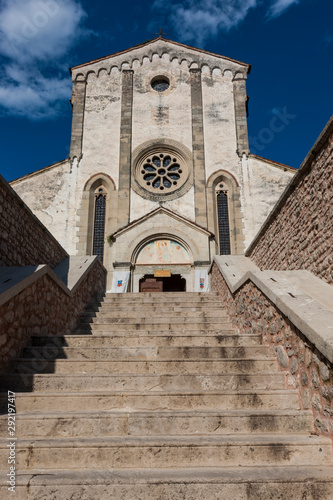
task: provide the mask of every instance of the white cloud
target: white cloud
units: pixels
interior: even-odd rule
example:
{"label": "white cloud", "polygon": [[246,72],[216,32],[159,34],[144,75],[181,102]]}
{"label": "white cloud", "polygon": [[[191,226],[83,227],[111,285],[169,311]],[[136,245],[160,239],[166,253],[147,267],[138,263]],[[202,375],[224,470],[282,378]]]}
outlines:
{"label": "white cloud", "polygon": [[268,17],[273,18],[273,17],[277,17],[282,14],[291,6],[299,3],[299,0],[274,0],[274,1],[270,8],[268,12]]}
{"label": "white cloud", "polygon": [[226,32],[238,26],[247,16],[250,10],[264,5],[267,10],[267,18],[277,17],[286,11],[291,5],[299,3],[300,0],[185,0],[181,1],[177,0],[167,2],[164,0],[155,0],[153,4],[153,9],[159,16],[164,15],[168,17],[168,24],[174,26],[181,40],[188,42],[194,41],[198,44],[202,44],[210,37],[218,35],[221,32]]}
{"label": "white cloud", "polygon": [[[4,60],[4,70],[0,78],[0,104],[2,108],[2,114],[25,116],[31,119],[39,119],[56,116],[59,112],[61,105],[60,100],[66,101],[70,96],[70,79],[61,70],[62,59],[73,45],[83,36],[88,33],[81,26],[86,14],[78,1],[74,0],[3,0],[0,5],[0,54]],[[58,75],[50,77],[43,76],[47,72],[53,74],[56,66]]]}
{"label": "white cloud", "polygon": [[185,0],[184,2],[175,4],[167,4],[162,0],[155,0],[153,6],[154,10],[164,11],[169,10],[171,24],[175,26],[182,40],[186,41],[195,40],[198,44],[202,44],[204,40],[210,36],[214,36],[220,31],[227,31],[237,26],[240,22],[244,20],[250,9],[257,6],[258,0]]}

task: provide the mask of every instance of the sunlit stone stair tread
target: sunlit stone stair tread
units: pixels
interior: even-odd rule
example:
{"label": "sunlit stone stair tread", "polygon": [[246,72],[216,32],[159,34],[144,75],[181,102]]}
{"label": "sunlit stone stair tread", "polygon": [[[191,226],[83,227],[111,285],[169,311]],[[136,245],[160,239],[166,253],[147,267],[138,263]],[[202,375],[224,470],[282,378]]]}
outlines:
{"label": "sunlit stone stair tread", "polygon": [[17,370],[21,373],[25,372],[29,373],[33,370],[37,373],[97,373],[103,374],[126,373],[178,373],[192,373],[198,370],[206,374],[221,374],[233,372],[245,373],[262,373],[276,369],[277,363],[275,358],[263,357],[265,358],[243,359],[229,358],[220,359],[216,358],[196,359],[141,359],[137,360],[133,359],[116,359],[110,364],[110,360],[90,359],[85,360],[73,359],[56,359],[52,361],[24,358],[18,358],[16,364]]}
{"label": "sunlit stone stair tread", "polygon": [[[166,469],[160,468],[140,469],[142,468],[95,470],[88,469],[78,470],[59,470],[59,469],[20,471],[17,478],[18,491],[24,491],[29,483],[29,493],[21,499],[28,500],[36,500],[36,498],[51,498],[55,491],[59,493],[57,499],[80,498],[80,500],[110,500],[110,498],[118,500],[178,500],[182,498],[188,500],[201,500],[205,498],[212,500],[230,499],[265,500],[293,500],[310,499],[331,500],[333,483],[330,467],[319,467],[315,469],[311,466],[262,467],[205,467]],[[8,478],[0,476],[2,483]]]}
{"label": "sunlit stone stair tread", "polygon": [[[216,358],[220,359],[229,358],[257,358],[269,357],[269,351],[268,346],[261,345],[259,346],[250,346],[246,347],[240,346],[219,346],[209,347],[193,346],[173,347],[163,346],[157,347],[151,346],[147,347],[129,346],[107,347],[89,347],[85,348],[75,347],[63,347],[55,353],[56,359],[114,359],[116,358],[121,359],[129,357],[133,359],[152,359],[156,358],[163,359],[180,359],[184,358],[189,359],[195,359]],[[23,353],[24,358],[47,358],[49,353],[49,349],[41,347],[26,348]]]}
{"label": "sunlit stone stair tread", "polygon": [[140,410],[165,410],[206,409],[213,410],[257,408],[264,409],[299,409],[298,395],[297,391],[277,390],[270,391],[264,390],[248,391],[244,390],[232,391],[218,391],[202,391],[198,392],[192,391],[153,391],[149,392],[125,391],[63,392],[51,392],[21,393],[17,399],[16,404],[17,412],[30,411],[49,411],[56,407],[65,411],[85,410],[87,408],[97,408],[105,410],[119,409],[131,411]]}
{"label": "sunlit stone stair tread", "polygon": [[47,346],[60,348],[65,347],[99,347],[100,345],[107,346],[135,346],[139,345],[146,346],[174,345],[197,346],[240,346],[261,345],[262,341],[261,335],[236,335],[233,333],[220,335],[203,332],[196,333],[192,330],[189,334],[181,334],[173,332],[164,332],[160,330],[156,332],[134,331],[128,331],[125,337],[122,333],[116,333],[100,335],[96,334],[92,335],[85,334],[81,335],[48,336],[32,337],[32,346]]}
{"label": "sunlit stone stair tread", "polygon": [[[54,410],[49,412],[24,412],[17,416],[16,422],[21,438],[26,437],[40,438],[49,436],[56,437],[86,437],[117,436],[131,435],[135,436],[150,435],[198,435],[199,431],[201,435],[240,434],[252,434],[299,433],[304,434],[305,430],[309,433],[313,431],[313,419],[311,411],[287,410],[278,409],[272,410],[226,410],[222,411],[210,410],[165,411],[145,412],[141,411],[131,412],[109,410],[103,411],[86,411],[80,412],[76,410],[72,412],[62,412]],[[6,416],[0,416],[0,429],[5,432],[7,421]]]}
{"label": "sunlit stone stair tread", "polygon": [[247,390],[270,389],[285,389],[285,373],[267,372],[266,373],[242,374],[237,373],[202,375],[197,373],[179,374],[128,374],[124,373],[114,375],[93,373],[88,377],[84,374],[71,374],[70,379],[67,375],[59,374],[25,374],[23,379],[19,374],[0,375],[0,387],[4,389],[10,385],[17,392],[52,390],[70,391],[87,390],[103,390],[112,388],[114,390],[147,390],[151,391],[160,390],[203,390],[210,389],[237,390],[242,388]]}
{"label": "sunlit stone stair tread", "polygon": [[[34,467],[38,468],[43,465],[45,469],[56,464],[59,468],[65,463],[70,468],[82,468],[86,467],[99,469],[107,466],[112,467],[136,467],[139,462],[142,469],[156,466],[169,468],[181,467],[184,462],[193,467],[214,466],[259,465],[287,464],[298,465],[310,465],[315,459],[323,464],[331,458],[332,448],[330,439],[315,436],[297,435],[253,435],[223,436],[147,436],[135,437],[131,436],[119,437],[84,438],[28,439],[21,439],[17,445],[17,467],[22,470]],[[0,440],[0,455],[3,459],[7,454],[7,440]]]}

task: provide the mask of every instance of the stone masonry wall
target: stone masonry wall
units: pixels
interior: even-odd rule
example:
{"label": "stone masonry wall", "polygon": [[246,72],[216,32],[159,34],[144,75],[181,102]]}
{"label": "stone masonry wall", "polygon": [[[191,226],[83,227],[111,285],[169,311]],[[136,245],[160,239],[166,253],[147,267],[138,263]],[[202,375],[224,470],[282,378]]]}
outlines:
{"label": "stone masonry wall", "polygon": [[261,269],[280,270],[306,269],[329,283],[333,283],[333,264],[332,249],[333,227],[333,206],[332,202],[333,186],[333,117],[328,124],[305,160],[297,174],[246,253]]}
{"label": "stone masonry wall", "polygon": [[0,371],[7,371],[11,360],[19,356],[21,349],[27,345],[32,335],[46,335],[69,334],[74,330],[79,317],[96,294],[104,294],[106,273],[97,258],[95,263],[71,297],[47,274],[40,278],[10,300],[0,307]]}
{"label": "stone masonry wall", "polygon": [[36,217],[4,179],[0,175],[0,232],[1,236],[0,247],[0,266],[18,266],[44,264],[54,267],[63,260],[68,257],[67,253]]}
{"label": "stone masonry wall", "polygon": [[333,439],[333,367],[330,363],[253,283],[248,282],[234,294],[231,293],[215,262],[214,262],[211,277],[211,286],[213,291],[218,291],[233,324],[241,333],[250,334],[259,333],[263,335],[263,342],[271,347],[272,355],[277,355],[279,368],[287,373],[286,386],[299,388],[301,409],[312,409],[314,415],[315,427],[317,433],[327,435]]}

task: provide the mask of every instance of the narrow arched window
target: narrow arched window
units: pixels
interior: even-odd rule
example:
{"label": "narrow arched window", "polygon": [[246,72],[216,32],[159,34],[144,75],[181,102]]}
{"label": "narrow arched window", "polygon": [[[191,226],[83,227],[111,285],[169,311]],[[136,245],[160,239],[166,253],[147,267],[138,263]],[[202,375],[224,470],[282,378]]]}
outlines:
{"label": "narrow arched window", "polygon": [[220,255],[227,255],[231,254],[230,235],[229,217],[228,198],[228,193],[223,183],[219,183],[216,188],[216,201],[217,205],[218,227],[219,247],[219,251]]}
{"label": "narrow arched window", "polygon": [[93,255],[97,255],[103,264],[104,248],[105,225],[106,203],[106,194],[103,188],[98,188],[95,193],[95,201],[94,222],[93,245]]}

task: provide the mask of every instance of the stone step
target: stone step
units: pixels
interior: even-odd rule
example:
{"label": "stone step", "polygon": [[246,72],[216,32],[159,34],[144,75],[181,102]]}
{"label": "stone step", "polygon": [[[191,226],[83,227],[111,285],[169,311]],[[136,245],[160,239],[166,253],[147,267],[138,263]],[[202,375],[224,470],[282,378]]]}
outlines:
{"label": "stone step", "polygon": [[[250,435],[228,436],[182,436],[170,437],[164,436],[81,438],[68,438],[25,440],[21,439],[16,442],[16,468],[20,471],[38,468],[47,469],[54,468],[79,469],[88,467],[92,469],[121,468],[136,468],[139,463],[141,468],[171,468],[187,466],[192,467],[276,466],[287,465],[307,466],[332,464],[332,444],[330,439],[321,437],[297,435],[292,436],[276,435],[272,436],[262,435]],[[7,463],[8,455],[8,440],[4,439],[0,441],[0,451],[1,463]]]}
{"label": "stone step", "polygon": [[4,375],[0,375],[0,391],[5,392],[9,386],[13,392],[46,391],[77,391],[81,390],[88,391],[94,390],[99,391],[103,390],[126,391],[168,391],[173,390],[180,391],[222,390],[236,390],[241,389],[245,390],[284,389],[286,385],[286,374],[281,372],[258,374],[236,374],[230,373],[222,375],[186,374],[175,375],[171,374],[161,375],[132,374],[106,375],[91,374],[90,376],[72,374],[71,376],[55,374],[25,374],[21,375],[11,373]]}
{"label": "stone step", "polygon": [[91,305],[110,304],[114,304],[118,307],[129,305],[137,306],[140,305],[150,305],[154,306],[159,304],[176,306],[177,307],[181,307],[186,305],[195,306],[205,306],[209,307],[212,305],[223,307],[223,303],[218,296],[208,297],[191,297],[184,294],[182,296],[174,297],[168,295],[170,294],[165,294],[162,296],[159,294],[152,294],[151,296],[141,295],[141,297],[134,298],[129,295],[121,297],[106,297],[103,299],[92,302]]}
{"label": "stone step", "polygon": [[[159,314],[154,317],[148,316],[141,316],[135,315],[131,317],[127,315],[125,316],[110,318],[106,316],[102,316],[90,318],[85,318],[95,324],[109,324],[109,326],[122,325],[127,328],[130,325],[154,325],[155,328],[161,325],[189,325],[204,324],[208,329],[210,324],[227,325],[231,328],[231,322],[225,317],[221,318],[218,316],[213,316],[205,317],[201,316],[195,317],[192,315],[188,316],[178,315],[174,315],[171,317],[168,315]],[[79,324],[83,324],[84,318],[81,318]]]}
{"label": "stone step", "polygon": [[212,299],[216,300],[220,293],[216,292],[203,293],[201,292],[163,292],[165,293],[147,292],[143,293],[139,292],[134,292],[122,294],[107,293],[101,298],[108,299],[120,300],[120,301],[129,299],[134,300],[137,302],[141,300],[148,299],[152,299],[164,301],[167,300],[173,300],[177,299],[186,301],[196,299],[202,301]]}
{"label": "stone step", "polygon": [[106,294],[105,296],[93,301],[92,304],[97,304],[112,303],[120,305],[131,303],[136,304],[173,304],[177,305],[188,304],[215,304],[220,303],[222,306],[222,301],[218,295],[203,294],[195,295],[187,293],[180,293],[176,295],[168,293],[149,293],[141,294],[128,293],[126,294]]}
{"label": "stone step", "polygon": [[161,335],[168,336],[172,335],[185,336],[193,335],[214,336],[219,337],[227,335],[235,335],[235,329],[230,325],[223,325],[222,327],[217,324],[212,327],[208,327],[207,325],[172,325],[168,324],[158,327],[155,325],[144,325],[140,326],[140,324],[122,325],[116,325],[114,329],[112,325],[98,325],[94,324],[90,325],[81,322],[71,336],[86,335],[101,336],[106,335],[111,336],[122,334],[123,336],[136,335]]}
{"label": "stone step", "polygon": [[[200,468],[158,469],[154,468],[146,469],[122,469],[106,467],[106,470],[57,470],[53,469],[43,470],[36,469],[18,472],[15,498],[25,500],[47,499],[113,500],[201,500],[205,498],[212,500],[332,500],[333,480],[333,472],[332,467],[296,466],[275,467],[228,467],[220,468],[214,467]],[[8,498],[6,472],[0,475],[0,490],[1,498]]]}
{"label": "stone step", "polygon": [[227,315],[227,311],[219,300],[213,303],[199,303],[194,306],[192,302],[187,302],[176,305],[172,302],[156,303],[158,304],[153,303],[146,307],[142,304],[136,302],[116,305],[108,302],[91,304],[85,311],[88,312],[114,312],[121,311],[119,312],[136,311],[142,313],[143,309],[148,313],[155,312],[159,313],[160,311],[171,313],[175,312],[180,313],[186,313],[191,312],[195,313],[215,311],[222,312]]}
{"label": "stone step", "polygon": [[14,372],[22,373],[72,373],[77,374],[84,373],[88,374],[145,373],[173,374],[188,373],[217,374],[236,373],[244,374],[263,373],[277,370],[277,363],[276,358],[250,359],[190,359],[176,360],[172,359],[158,360],[135,360],[127,359],[110,361],[106,360],[71,360],[59,359],[51,361],[42,359],[18,358],[14,365]]}
{"label": "stone step", "polygon": [[[108,411],[102,412],[44,413],[21,413],[16,416],[16,434],[19,438],[28,437],[38,438],[45,437],[78,437],[129,436],[196,435],[211,435],[280,433],[284,434],[309,433],[313,430],[313,417],[311,411],[276,410],[254,410],[248,411],[217,411],[158,412],[116,412]],[[2,435],[6,435],[8,423],[7,416],[3,414],[0,418],[0,429]]]}
{"label": "stone step", "polygon": [[231,323],[218,321],[214,322],[211,321],[207,322],[199,320],[200,321],[174,322],[170,323],[170,322],[151,323],[121,322],[115,321],[111,323],[102,323],[99,319],[99,323],[78,323],[77,327],[74,333],[91,332],[107,332],[112,333],[121,332],[126,333],[129,331],[152,331],[156,333],[163,331],[164,332],[175,332],[179,333],[186,332],[191,332],[199,327],[203,332],[205,331],[209,334],[223,334],[234,333]]}
{"label": "stone step", "polygon": [[262,339],[262,335],[239,335],[235,334],[219,335],[197,334],[194,331],[187,335],[180,335],[168,332],[164,333],[160,333],[153,332],[149,333],[133,331],[128,331],[125,337],[123,334],[101,335],[75,335],[53,336],[33,336],[30,343],[34,346],[48,346],[49,348],[72,347],[98,347],[103,346],[107,347],[118,346],[163,346],[165,345],[172,346],[242,346],[261,345]]}
{"label": "stone step", "polygon": [[[144,411],[171,410],[179,411],[192,410],[218,410],[281,409],[299,409],[298,391],[292,390],[257,390],[219,391],[215,390],[178,392],[154,391],[150,392],[144,391],[110,391],[76,392],[50,392],[16,393],[16,413],[36,411],[41,412],[51,412],[55,408],[59,411],[85,411],[89,408],[93,408],[99,411],[110,410]],[[6,393],[1,398],[1,408],[6,409]]]}
{"label": "stone step", "polygon": [[133,318],[137,321],[155,320],[156,319],[169,322],[176,317],[179,318],[204,318],[216,320],[216,318],[219,318],[225,322],[229,320],[226,313],[221,309],[194,311],[172,311],[164,310],[164,306],[161,308],[156,308],[156,311],[149,310],[145,315],[142,307],[135,310],[126,308],[122,311],[117,308],[113,310],[102,309],[98,311],[92,311],[86,310],[80,317],[81,322],[91,321],[99,319],[107,320],[111,322],[119,319],[123,319],[127,321],[133,322]]}
{"label": "stone step", "polygon": [[133,347],[129,346],[105,347],[89,347],[85,348],[73,347],[62,347],[57,349],[44,347],[31,347],[23,349],[22,358],[53,359],[113,359],[166,359],[213,359],[217,358],[221,359],[228,358],[261,358],[268,357],[270,353],[268,345],[261,345],[259,346],[250,346],[246,347],[242,346],[230,347],[224,346],[204,347],[198,346],[194,347],[190,346],[167,346]]}

